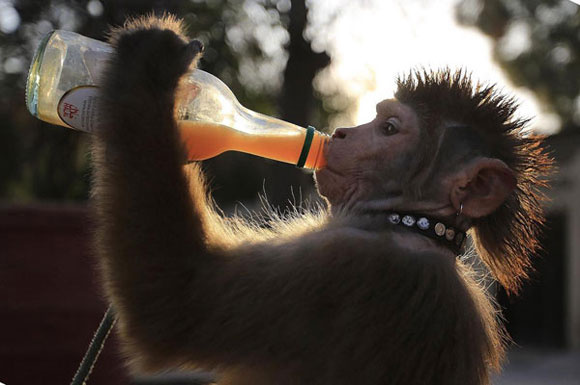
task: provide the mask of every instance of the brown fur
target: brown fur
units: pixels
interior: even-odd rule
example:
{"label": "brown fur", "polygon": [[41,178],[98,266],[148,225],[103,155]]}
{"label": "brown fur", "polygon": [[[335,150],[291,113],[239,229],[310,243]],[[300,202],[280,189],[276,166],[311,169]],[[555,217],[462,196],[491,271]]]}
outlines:
{"label": "brown fur", "polygon": [[96,241],[106,293],[117,311],[124,351],[133,369],[151,371],[174,367],[214,369],[222,374],[222,384],[489,384],[489,371],[499,367],[503,354],[503,335],[495,309],[467,266],[438,251],[420,252],[402,248],[393,240],[397,230],[387,226],[384,215],[338,215],[331,217],[321,211],[279,218],[271,215],[267,229],[251,220],[221,217],[207,196],[202,172],[196,164],[183,169],[184,158],[173,114],[173,97],[180,77],[199,52],[171,31],[181,31],[175,20],[150,18],[115,31],[111,39],[117,51],[106,72],[102,93],[101,114],[104,118],[93,147],[95,167],[94,197],[99,226]]}
{"label": "brown fur", "polygon": [[[422,123],[429,139],[424,141],[423,157],[416,159],[414,176],[420,172],[433,175],[432,168],[447,171],[447,164],[464,164],[476,156],[488,156],[502,160],[513,171],[517,181],[517,187],[504,203],[491,215],[473,221],[471,232],[478,253],[498,281],[510,292],[517,292],[522,282],[526,279],[531,268],[530,257],[541,247],[538,241],[544,222],[542,202],[546,199],[542,190],[547,187],[547,178],[552,172],[553,160],[542,145],[543,138],[525,133],[528,120],[516,117],[517,104],[515,100],[499,93],[494,86],[473,82],[470,75],[463,71],[452,72],[447,69],[442,71],[417,71],[398,81],[399,86],[396,96],[400,101],[413,107],[422,116]],[[437,162],[437,152],[441,147],[434,143],[443,133],[451,121],[455,126],[462,125],[461,131],[473,130],[471,134],[475,139],[468,144],[469,152],[459,159],[448,159],[444,162]],[[417,179],[418,183],[413,185],[418,191],[432,180]],[[454,154],[460,153],[455,145]]]}

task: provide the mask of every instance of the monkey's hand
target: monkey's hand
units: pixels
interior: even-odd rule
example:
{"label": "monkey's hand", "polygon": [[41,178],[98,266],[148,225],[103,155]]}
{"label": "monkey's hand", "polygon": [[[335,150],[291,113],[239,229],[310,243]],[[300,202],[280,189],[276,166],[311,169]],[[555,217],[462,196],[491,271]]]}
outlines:
{"label": "monkey's hand", "polygon": [[[107,117],[103,130],[112,130],[111,119],[136,122],[153,122],[157,124],[124,124],[123,135],[151,135],[145,130],[163,130],[176,125],[166,122],[173,117],[174,94],[180,77],[190,68],[194,67],[203,49],[202,42],[195,40],[188,42],[179,33],[169,28],[158,19],[152,19],[159,24],[148,29],[136,27],[115,31],[111,42],[116,51],[106,72],[102,93],[105,103],[102,116]],[[133,141],[140,139],[133,137]]]}
{"label": "monkey's hand", "polygon": [[203,49],[202,43],[196,39],[188,43],[171,30],[165,29],[148,29],[129,32],[120,36],[116,46],[117,53],[116,64],[126,70],[120,73],[121,77],[117,79],[116,87],[131,87],[128,89],[157,93],[156,97],[166,97],[162,93],[174,90],[179,78],[189,67],[194,59]]}

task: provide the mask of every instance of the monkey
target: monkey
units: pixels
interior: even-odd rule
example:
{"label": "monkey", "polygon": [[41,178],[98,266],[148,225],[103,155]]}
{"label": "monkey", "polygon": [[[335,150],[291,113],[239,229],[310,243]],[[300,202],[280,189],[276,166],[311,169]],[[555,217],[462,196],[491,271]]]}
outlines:
{"label": "monkey", "polygon": [[[396,95],[377,104],[377,117],[361,126],[336,128],[326,149],[327,167],[314,172],[316,187],[329,206],[318,211],[296,213],[261,224],[241,217],[222,215],[211,200],[200,164],[188,164],[175,121],[175,98],[183,73],[195,67],[204,47],[198,40],[187,40],[181,20],[170,15],[135,18],[110,33],[114,54],[104,70],[99,108],[100,123],[92,144],[94,174],[91,194],[96,218],[95,246],[106,296],[116,310],[122,349],[131,371],[154,372],[171,368],[212,370],[218,374],[218,384],[489,384],[491,372],[500,370],[508,339],[501,323],[501,315],[469,265],[460,258],[465,242],[460,236],[468,231],[480,256],[495,279],[515,295],[531,268],[530,259],[539,245],[537,239],[543,225],[542,202],[552,161],[540,138],[526,133],[527,120],[516,117],[517,101],[498,92],[495,86],[475,82],[466,70],[415,70],[398,78]],[[426,225],[434,235],[418,227]]]}

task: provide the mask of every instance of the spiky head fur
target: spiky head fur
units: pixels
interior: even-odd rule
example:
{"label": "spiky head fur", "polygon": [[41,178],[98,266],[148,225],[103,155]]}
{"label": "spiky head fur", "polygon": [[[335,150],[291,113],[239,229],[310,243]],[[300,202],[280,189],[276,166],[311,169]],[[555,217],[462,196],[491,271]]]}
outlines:
{"label": "spiky head fur", "polygon": [[[421,120],[424,151],[419,150],[418,154],[426,154],[415,160],[414,183],[410,181],[409,186],[418,195],[431,180],[426,175],[434,174],[423,170],[431,168],[438,168],[447,171],[454,165],[461,164],[477,156],[496,158],[504,162],[513,172],[517,180],[517,186],[504,203],[491,215],[473,220],[470,232],[478,253],[498,281],[510,292],[517,292],[522,281],[526,278],[531,267],[530,257],[540,248],[539,237],[545,219],[541,203],[546,199],[542,189],[547,188],[547,177],[553,169],[553,160],[543,145],[541,137],[529,134],[526,129],[529,120],[517,117],[516,112],[518,105],[514,99],[499,92],[494,85],[487,85],[473,81],[470,74],[462,70],[453,72],[448,69],[438,70],[418,70],[399,78],[396,99],[414,108]],[[446,131],[453,125],[453,136],[464,136],[460,146],[444,149]],[[443,153],[453,153],[445,157]]]}

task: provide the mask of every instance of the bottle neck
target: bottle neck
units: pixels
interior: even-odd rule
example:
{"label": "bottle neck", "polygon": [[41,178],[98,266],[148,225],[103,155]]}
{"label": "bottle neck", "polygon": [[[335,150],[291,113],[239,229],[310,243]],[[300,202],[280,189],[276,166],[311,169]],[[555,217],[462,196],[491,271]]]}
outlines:
{"label": "bottle neck", "polygon": [[315,170],[323,168],[326,166],[326,158],[325,147],[329,140],[329,136],[318,131],[315,131],[313,127],[309,125],[306,135],[301,155],[296,167],[301,167]]}
{"label": "bottle neck", "polygon": [[303,145],[298,161],[296,165],[299,168],[303,168],[310,153],[312,145],[315,129],[313,126],[307,126],[306,133]]}

